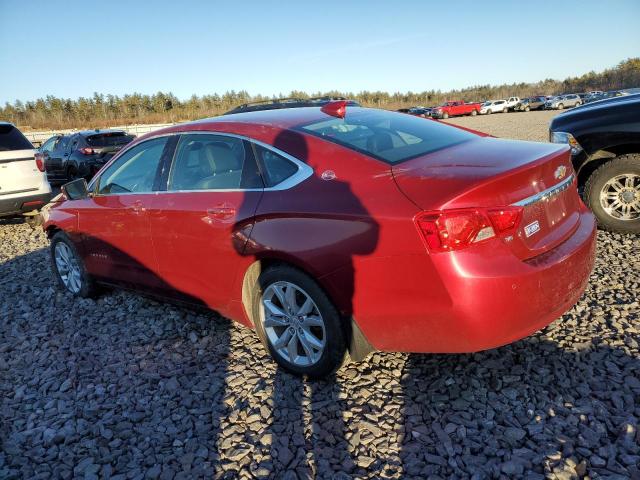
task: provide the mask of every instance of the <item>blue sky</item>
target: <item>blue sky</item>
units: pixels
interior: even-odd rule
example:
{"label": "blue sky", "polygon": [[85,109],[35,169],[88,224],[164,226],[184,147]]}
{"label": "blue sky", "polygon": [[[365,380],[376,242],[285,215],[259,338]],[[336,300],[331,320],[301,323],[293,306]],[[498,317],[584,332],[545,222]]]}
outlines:
{"label": "blue sky", "polygon": [[47,95],[76,98],[97,92],[117,94],[171,91],[180,98],[235,89],[270,95],[292,91],[363,90],[418,91],[567,77],[610,67],[627,58],[640,55],[640,0],[592,1],[418,1],[254,1],[119,1],[0,0],[0,102],[33,99]]}

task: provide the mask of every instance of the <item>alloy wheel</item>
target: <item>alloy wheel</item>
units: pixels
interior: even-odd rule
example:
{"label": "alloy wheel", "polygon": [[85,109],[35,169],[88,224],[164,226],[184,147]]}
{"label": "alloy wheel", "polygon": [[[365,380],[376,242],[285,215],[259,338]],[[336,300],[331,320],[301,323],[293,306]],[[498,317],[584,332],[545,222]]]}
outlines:
{"label": "alloy wheel", "polygon": [[325,349],[327,338],[324,320],[315,302],[305,291],[293,283],[285,281],[279,281],[271,284],[264,291],[260,305],[260,319],[269,342],[274,351],[285,360],[293,365],[307,367],[313,365],[319,361]]}
{"label": "alloy wheel", "polygon": [[600,193],[600,202],[603,209],[611,216],[620,220],[635,220],[640,219],[640,175],[630,173],[614,176],[606,182]]}
{"label": "alloy wheel", "polygon": [[65,242],[58,242],[55,246],[55,261],[58,273],[65,287],[72,293],[76,294],[81,291],[82,284],[82,280],[80,267],[76,258],[70,247]]}

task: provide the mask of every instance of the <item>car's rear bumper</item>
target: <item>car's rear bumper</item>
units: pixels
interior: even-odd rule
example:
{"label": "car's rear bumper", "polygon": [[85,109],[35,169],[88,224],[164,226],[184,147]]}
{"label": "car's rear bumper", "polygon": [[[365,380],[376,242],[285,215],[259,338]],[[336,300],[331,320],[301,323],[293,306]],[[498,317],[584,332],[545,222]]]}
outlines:
{"label": "car's rear bumper", "polygon": [[[371,345],[378,350],[395,351],[457,353],[480,351],[504,345],[525,337],[546,326],[571,308],[579,299],[586,287],[594,261],[596,239],[596,224],[593,215],[585,208],[577,228],[571,237],[555,248],[531,260],[522,261],[511,255],[485,255],[463,250],[456,253],[425,255],[424,261],[414,255],[406,259],[394,258],[387,262],[388,274],[376,276],[376,284],[367,283],[369,291],[358,294],[358,283],[354,300],[354,316],[362,332]],[[358,276],[379,273],[381,265],[374,266],[369,273],[364,260]]]}
{"label": "car's rear bumper", "polygon": [[48,203],[52,196],[51,191],[47,192],[38,191],[33,193],[12,198],[4,199],[0,198],[0,217],[16,215],[33,211],[38,210]]}

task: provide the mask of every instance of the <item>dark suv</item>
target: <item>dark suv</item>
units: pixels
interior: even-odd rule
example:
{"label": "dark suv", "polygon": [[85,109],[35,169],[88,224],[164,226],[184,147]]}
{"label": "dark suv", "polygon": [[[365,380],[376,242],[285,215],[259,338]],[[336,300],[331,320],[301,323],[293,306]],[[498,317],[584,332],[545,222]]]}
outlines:
{"label": "dark suv", "polygon": [[640,94],[616,97],[587,104],[555,117],[550,126],[550,141],[558,143],[568,143],[571,147],[573,166],[578,175],[578,187],[582,189],[585,202],[593,211],[602,227],[608,230],[633,233],[640,233]]}
{"label": "dark suv", "polygon": [[112,156],[135,138],[124,131],[118,130],[99,130],[83,131],[67,135],[55,135],[42,144],[36,155],[43,161],[46,169],[47,176],[50,182],[62,183],[79,178],[90,179]]}

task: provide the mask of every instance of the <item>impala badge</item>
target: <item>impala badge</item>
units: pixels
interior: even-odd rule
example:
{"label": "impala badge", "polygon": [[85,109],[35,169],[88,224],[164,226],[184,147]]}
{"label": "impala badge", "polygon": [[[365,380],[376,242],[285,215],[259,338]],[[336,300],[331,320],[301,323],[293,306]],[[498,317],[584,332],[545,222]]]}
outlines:
{"label": "impala badge", "polygon": [[524,227],[525,234],[527,238],[538,232],[540,230],[540,226],[538,221],[537,220],[529,224]]}
{"label": "impala badge", "polygon": [[558,180],[562,179],[565,176],[567,168],[563,165],[561,165],[556,169],[554,173],[554,177]]}

